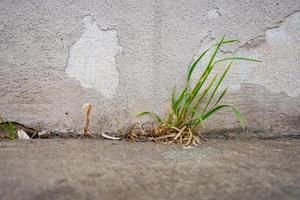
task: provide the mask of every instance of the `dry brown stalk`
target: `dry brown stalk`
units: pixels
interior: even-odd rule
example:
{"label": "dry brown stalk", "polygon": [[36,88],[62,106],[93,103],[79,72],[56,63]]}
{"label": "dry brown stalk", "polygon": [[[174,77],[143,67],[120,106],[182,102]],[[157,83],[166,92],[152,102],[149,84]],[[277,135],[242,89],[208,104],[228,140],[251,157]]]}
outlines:
{"label": "dry brown stalk", "polygon": [[84,107],[86,110],[85,126],[84,127],[84,135],[91,135],[89,134],[90,126],[90,117],[92,109],[92,105],[89,103],[88,103],[84,105]]}

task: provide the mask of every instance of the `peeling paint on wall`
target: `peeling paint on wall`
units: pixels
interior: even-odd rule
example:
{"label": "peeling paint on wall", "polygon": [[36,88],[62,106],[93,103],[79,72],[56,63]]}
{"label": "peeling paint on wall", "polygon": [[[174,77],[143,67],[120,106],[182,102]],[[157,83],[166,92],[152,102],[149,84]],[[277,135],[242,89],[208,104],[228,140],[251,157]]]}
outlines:
{"label": "peeling paint on wall", "polygon": [[[275,93],[279,93],[283,92],[291,97],[296,97],[300,95],[300,78],[299,63],[298,65],[300,54],[299,48],[300,42],[299,38],[300,30],[300,12],[295,12],[287,17],[275,27],[267,29],[265,33],[259,35],[238,47],[235,51],[222,51],[224,58],[225,57],[230,55],[224,55],[233,53],[234,55],[257,59],[263,62],[258,63],[241,61],[236,61],[228,76],[224,81],[224,85],[228,85],[230,89],[236,91],[240,90],[242,84],[248,83],[260,85]],[[201,48],[194,60],[208,47],[214,44],[213,40],[208,39]],[[197,80],[198,75],[203,71],[203,67],[199,67],[201,68],[196,70],[193,79]],[[208,61],[209,56],[206,56],[199,64],[200,66],[204,66]],[[220,74],[224,68],[218,68]]]}
{"label": "peeling paint on wall", "polygon": [[[239,80],[239,83],[250,83],[262,85],[272,92],[278,93],[283,92],[292,97],[297,97],[300,93],[300,87],[299,89],[300,81],[299,76],[300,76],[298,60],[300,53],[298,46],[300,45],[299,35],[300,33],[300,13],[295,13],[287,18],[278,27],[266,30],[264,40],[261,40],[261,45],[255,45],[254,48],[246,48],[240,49],[239,54],[243,55],[252,56],[262,61],[262,63],[244,63],[240,64],[240,74],[246,75],[243,80]],[[271,50],[276,49],[276,52]]]}
{"label": "peeling paint on wall", "polygon": [[116,61],[115,56],[121,52],[121,46],[118,45],[118,39],[116,30],[101,30],[96,23],[96,21],[90,16],[86,16],[83,21],[84,23],[84,30],[82,36],[70,47],[69,52],[69,56],[67,60],[67,67],[65,72],[69,76],[79,81],[84,88],[93,88],[98,91],[102,93],[106,98],[112,98],[116,92],[119,82],[119,74],[118,70],[116,66]]}

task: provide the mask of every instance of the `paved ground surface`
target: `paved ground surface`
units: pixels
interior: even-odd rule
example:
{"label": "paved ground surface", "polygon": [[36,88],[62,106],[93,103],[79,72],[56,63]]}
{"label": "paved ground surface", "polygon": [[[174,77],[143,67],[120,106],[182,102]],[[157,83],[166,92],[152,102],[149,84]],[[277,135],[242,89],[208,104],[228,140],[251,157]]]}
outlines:
{"label": "paved ground surface", "polygon": [[176,199],[181,200],[190,199],[299,199],[300,195],[300,140],[213,140],[206,142],[195,148],[185,149],[176,145],[169,146],[150,143],[134,143],[84,139],[80,140],[43,140],[21,141],[0,141],[0,199],[7,199],[123,199]]}

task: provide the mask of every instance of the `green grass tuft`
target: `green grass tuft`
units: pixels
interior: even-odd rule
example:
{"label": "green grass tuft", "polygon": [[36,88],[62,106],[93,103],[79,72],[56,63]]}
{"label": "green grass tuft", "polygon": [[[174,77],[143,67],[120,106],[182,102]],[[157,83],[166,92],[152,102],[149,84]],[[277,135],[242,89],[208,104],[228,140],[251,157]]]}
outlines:
{"label": "green grass tuft", "polygon": [[7,138],[10,139],[16,139],[18,138],[17,133],[17,129],[13,123],[9,122],[5,122],[1,116],[0,117],[0,129],[6,130],[5,131],[7,134]]}
{"label": "green grass tuft", "polygon": [[[176,142],[187,144],[195,144],[199,142],[197,128],[205,126],[204,122],[222,109],[231,109],[235,116],[242,126],[244,126],[245,121],[238,109],[231,105],[221,104],[222,100],[227,92],[227,88],[220,93],[220,96],[215,96],[218,94],[219,88],[233,64],[234,60],[240,60],[256,62],[260,62],[260,61],[253,59],[241,57],[227,57],[216,60],[216,57],[222,46],[232,43],[237,42],[236,40],[225,40],[225,36],[223,36],[218,43],[209,48],[204,51],[188,69],[187,72],[185,87],[177,94],[175,86],[171,96],[171,110],[164,119],[153,112],[143,112],[138,114],[138,116],[149,115],[159,124],[148,133],[154,138],[162,138],[167,141]],[[191,78],[194,71],[198,64],[210,51],[213,51],[205,67],[203,72],[199,77],[193,87],[191,87]],[[217,64],[227,63],[229,60],[229,63],[222,74],[211,76]],[[143,134],[146,131],[142,130]]]}

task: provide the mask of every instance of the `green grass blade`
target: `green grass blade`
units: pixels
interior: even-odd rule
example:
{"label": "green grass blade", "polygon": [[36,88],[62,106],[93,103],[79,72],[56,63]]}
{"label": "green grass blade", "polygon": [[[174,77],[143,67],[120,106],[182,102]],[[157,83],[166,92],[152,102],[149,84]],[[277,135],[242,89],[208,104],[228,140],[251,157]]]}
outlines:
{"label": "green grass blade", "polygon": [[235,116],[243,128],[245,126],[246,122],[246,121],[242,115],[241,114],[239,110],[232,106],[230,107],[232,108],[235,115]]}
{"label": "green grass blade", "polygon": [[180,118],[183,119],[186,117],[187,112],[189,109],[195,98],[198,94],[200,90],[206,81],[214,67],[213,63],[216,56],[221,46],[225,36],[223,36],[219,43],[217,45],[204,71],[198,80],[197,83],[190,93],[189,93],[187,98],[186,99],[185,104],[180,115]]}
{"label": "green grass blade", "polygon": [[214,63],[214,65],[221,62],[229,60],[233,61],[234,60],[241,60],[250,61],[257,62],[261,62],[261,61],[254,59],[243,57],[229,57],[225,58],[218,60]]}
{"label": "green grass blade", "polygon": [[177,112],[176,115],[178,112],[179,105],[180,106],[182,102],[182,101],[186,95],[187,89],[186,87],[182,92],[178,99],[177,100],[176,102],[175,100],[174,107],[177,109],[175,111]]}
{"label": "green grass blade", "polygon": [[[211,48],[209,48],[205,50],[193,64],[189,70],[188,71],[188,79],[189,81],[194,70],[198,63]],[[239,42],[238,40],[224,40],[225,36],[224,35],[220,42],[213,46],[220,46],[216,49],[215,54],[218,52],[219,48],[222,44],[226,44],[230,43]]]}
{"label": "green grass blade", "polygon": [[[199,98],[196,102],[192,109],[193,110],[197,110],[198,107],[200,103],[206,95],[214,83],[218,75],[219,74],[215,75],[213,79],[211,81],[207,87],[202,93]],[[192,118],[194,115],[194,111],[192,114]]]}
{"label": "green grass blade", "polygon": [[161,123],[162,121],[162,120],[156,113],[150,112],[140,112],[142,113],[138,113],[137,116],[141,116],[148,115],[150,116],[158,122]]}
{"label": "green grass blade", "polygon": [[[174,106],[172,107],[173,111],[174,115],[175,113],[176,119],[177,121],[181,121],[181,105],[184,104],[185,104],[187,93],[187,86],[181,93],[178,99],[174,102]],[[171,119],[172,121],[172,115],[169,115],[168,120],[169,123]]]}
{"label": "green grass blade", "polygon": [[197,95],[203,84],[206,80],[210,74],[214,66],[213,64],[212,64],[222,44],[225,36],[223,36],[219,43],[216,44],[216,47],[206,67],[204,71],[198,80],[196,85],[193,89],[191,93],[192,95],[192,99]]}
{"label": "green grass blade", "polygon": [[238,40],[225,40],[221,43],[223,44],[227,44],[230,43],[241,42]]}
{"label": "green grass blade", "polygon": [[212,108],[216,106],[222,99],[225,95],[227,91],[228,88],[226,86],[226,89],[222,92],[220,96],[216,102],[212,107]]}
{"label": "green grass blade", "polygon": [[[234,43],[237,42],[241,42],[238,40],[223,40],[221,44],[221,45],[226,44]],[[214,47],[218,45],[219,43],[215,44],[211,47]]]}
{"label": "green grass blade", "polygon": [[171,105],[173,112],[175,108],[176,110],[175,106],[176,98],[176,87],[174,87],[172,92],[171,101]]}
{"label": "green grass blade", "polygon": [[213,91],[213,92],[210,97],[204,109],[202,114],[205,113],[205,112],[207,109],[210,103],[214,96],[220,85],[224,79],[229,70],[232,65],[233,62],[231,60],[231,62],[227,67],[223,73],[216,86]]}
{"label": "green grass blade", "polygon": [[220,48],[223,43],[225,36],[225,34],[217,45],[214,52],[211,57],[209,61],[205,70],[201,76],[198,81],[198,88],[197,85],[195,87],[193,91],[193,96],[196,96],[201,88],[201,87],[206,80],[209,76],[214,66],[213,62]]}
{"label": "green grass blade", "polygon": [[203,121],[210,117],[211,115],[220,110],[224,108],[231,108],[233,111],[235,115],[235,116],[242,126],[244,126],[245,122],[244,118],[242,117],[240,112],[235,108],[233,106],[227,105],[219,105],[215,107],[210,110],[203,115],[202,114],[202,119]]}
{"label": "green grass blade", "polygon": [[189,83],[192,74],[194,70],[198,63],[210,49],[211,48],[209,48],[205,50],[198,58],[192,65],[188,71],[188,76],[187,80]]}
{"label": "green grass blade", "polygon": [[211,58],[207,66],[208,69],[212,64],[221,46],[224,40],[225,36],[225,34],[217,45],[215,50],[212,56],[211,57]]}
{"label": "green grass blade", "polygon": [[8,133],[8,138],[11,139],[17,139],[17,130],[14,124],[10,122],[7,122],[6,127],[7,128],[5,128]]}
{"label": "green grass blade", "polygon": [[229,105],[220,105],[216,107],[206,112],[206,113],[202,115],[202,120],[204,120],[208,118],[213,114],[221,109],[228,107],[232,107]]}
{"label": "green grass blade", "polygon": [[189,125],[199,126],[198,125],[200,124],[204,127],[202,128],[206,128],[206,127],[203,121],[202,115],[198,112],[196,112],[198,111],[194,109],[193,111],[196,115],[196,119],[190,122]]}
{"label": "green grass blade", "polygon": [[210,59],[209,63],[208,63],[206,68],[204,72],[203,72],[201,76],[198,80],[196,85],[191,92],[190,95],[189,103],[193,103],[192,102],[196,96],[199,92],[202,87],[209,76],[213,68],[213,65],[210,64],[212,64],[215,57],[219,49],[224,38],[222,38],[222,39],[218,44],[213,54]]}

